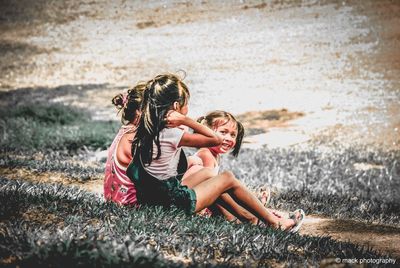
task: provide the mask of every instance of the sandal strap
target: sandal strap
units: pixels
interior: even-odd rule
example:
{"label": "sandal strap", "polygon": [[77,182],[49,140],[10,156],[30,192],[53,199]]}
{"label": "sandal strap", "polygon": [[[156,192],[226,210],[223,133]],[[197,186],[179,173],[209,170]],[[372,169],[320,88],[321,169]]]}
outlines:
{"label": "sandal strap", "polygon": [[[290,219],[294,220],[295,224],[292,228],[288,231],[294,233],[298,231],[302,225],[303,221],[304,221],[305,215],[304,211],[302,209],[298,209],[294,211],[293,214],[294,217]],[[300,213],[300,217],[296,217],[296,212]]]}

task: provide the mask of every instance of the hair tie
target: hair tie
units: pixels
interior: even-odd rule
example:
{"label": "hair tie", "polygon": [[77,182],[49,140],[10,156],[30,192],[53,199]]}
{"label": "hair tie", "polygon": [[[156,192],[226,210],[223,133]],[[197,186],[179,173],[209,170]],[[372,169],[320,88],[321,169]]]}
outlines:
{"label": "hair tie", "polygon": [[128,94],[126,93],[125,92],[122,96],[122,105],[125,106],[128,101]]}

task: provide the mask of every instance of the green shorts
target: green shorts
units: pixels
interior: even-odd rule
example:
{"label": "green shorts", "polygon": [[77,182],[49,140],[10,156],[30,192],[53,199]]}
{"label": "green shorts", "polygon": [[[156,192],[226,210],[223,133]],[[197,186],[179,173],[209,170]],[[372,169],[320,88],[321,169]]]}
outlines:
{"label": "green shorts", "polygon": [[197,200],[195,191],[181,184],[182,174],[186,171],[187,165],[185,154],[181,151],[180,161],[178,165],[178,175],[165,180],[159,180],[148,173],[143,167],[140,161],[133,160],[128,167],[127,172],[128,177],[130,178],[135,185],[137,192],[137,199],[139,204],[154,205],[158,205],[166,207],[170,207],[173,205],[183,210],[189,214],[194,214]]}

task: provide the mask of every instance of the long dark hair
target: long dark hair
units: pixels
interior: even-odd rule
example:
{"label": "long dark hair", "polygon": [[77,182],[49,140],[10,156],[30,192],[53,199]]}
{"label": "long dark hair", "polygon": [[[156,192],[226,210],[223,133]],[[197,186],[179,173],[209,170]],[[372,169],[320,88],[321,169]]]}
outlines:
{"label": "long dark hair", "polygon": [[224,111],[218,110],[217,110],[210,112],[205,116],[201,116],[197,121],[200,123],[205,125],[212,129],[216,129],[218,127],[226,124],[229,122],[234,122],[236,125],[237,131],[236,142],[233,150],[231,154],[236,157],[239,153],[244,135],[244,128],[241,122],[236,119],[231,113]]}
{"label": "long dark hair", "polygon": [[181,107],[187,104],[190,94],[188,88],[178,76],[173,74],[162,74],[147,82],[144,92],[142,107],[142,113],[137,132],[132,144],[132,156],[139,154],[144,165],[146,164],[150,165],[153,159],[153,142],[157,147],[157,154],[154,159],[159,159],[161,152],[159,136],[160,131],[164,129],[166,125],[165,119],[167,112],[173,108],[173,105],[176,101]]}

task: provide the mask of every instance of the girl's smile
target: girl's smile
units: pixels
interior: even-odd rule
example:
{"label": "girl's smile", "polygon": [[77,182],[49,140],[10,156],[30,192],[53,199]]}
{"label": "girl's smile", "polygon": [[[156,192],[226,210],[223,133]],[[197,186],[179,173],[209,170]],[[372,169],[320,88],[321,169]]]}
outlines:
{"label": "girl's smile", "polygon": [[226,124],[218,126],[215,130],[218,134],[222,136],[223,140],[222,144],[213,148],[213,151],[220,154],[229,152],[236,144],[236,138],[238,133],[237,129],[236,124],[235,122],[230,121],[226,123]]}

